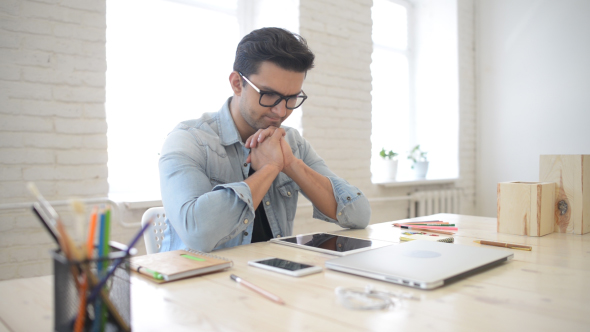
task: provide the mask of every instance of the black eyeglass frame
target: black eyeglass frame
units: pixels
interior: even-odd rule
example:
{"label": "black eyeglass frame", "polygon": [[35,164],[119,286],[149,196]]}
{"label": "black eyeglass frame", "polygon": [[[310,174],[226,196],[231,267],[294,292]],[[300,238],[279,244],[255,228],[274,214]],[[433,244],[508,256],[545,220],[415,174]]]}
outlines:
{"label": "black eyeglass frame", "polygon": [[[240,72],[237,73],[260,94],[259,104],[264,107],[273,107],[279,104],[283,100],[285,100],[285,107],[288,109],[293,110],[301,106],[307,98],[307,96],[303,90],[298,94],[290,96],[285,96],[279,93],[275,92],[268,92],[262,91],[257,87],[248,79]],[[274,104],[270,105],[265,105],[262,103],[262,99],[265,94],[274,94],[280,97]],[[288,101],[293,98],[303,98],[300,104],[292,108],[288,106]]]}

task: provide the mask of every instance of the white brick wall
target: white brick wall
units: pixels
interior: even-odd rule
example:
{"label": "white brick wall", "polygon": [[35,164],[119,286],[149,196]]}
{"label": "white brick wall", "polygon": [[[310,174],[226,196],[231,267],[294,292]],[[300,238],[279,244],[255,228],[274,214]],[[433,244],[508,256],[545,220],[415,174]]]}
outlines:
{"label": "white brick wall", "polygon": [[371,29],[372,25],[371,12],[372,1],[332,1],[300,0],[300,32],[307,40],[316,57],[315,68],[309,73],[305,83],[305,89],[309,95],[315,96],[304,106],[302,120],[303,134],[335,173],[346,178],[366,192],[372,192],[370,167],[371,97],[371,81],[370,68],[372,48]]}
{"label": "white brick wall", "polygon": [[460,180],[457,186],[463,189],[464,199],[461,213],[469,215],[475,215],[476,151],[476,105],[475,82],[475,21],[474,0],[457,0],[458,20],[459,92],[459,158]]}
{"label": "white brick wall", "polygon": [[[2,0],[0,7],[0,205],[33,201],[26,189],[26,182],[34,181],[48,200],[62,200],[72,197],[104,197],[108,194],[107,173],[107,127],[104,108],[106,59],[105,48],[106,22],[104,0],[18,1]],[[47,251],[56,246],[27,208],[11,210],[0,210],[0,279],[51,274],[51,263]],[[123,230],[115,222],[113,238],[126,243],[134,230]],[[67,208],[58,208],[66,224],[71,225],[71,214]]]}
{"label": "white brick wall", "polygon": [[[71,0],[51,1],[1,0],[0,8],[0,204],[32,201],[25,188],[26,181],[34,181],[48,199],[62,200],[71,197],[102,197],[108,194],[106,121],[104,107],[106,62],[105,55],[105,0]],[[305,91],[312,96],[304,107],[302,122],[304,135],[335,172],[360,188],[371,198],[405,195],[415,188],[382,188],[371,183],[370,163],[371,107],[371,0],[300,0],[300,33],[306,38],[317,57],[316,66],[309,74],[305,83]],[[51,263],[47,251],[56,246],[28,210],[2,210],[0,214],[0,279],[51,274]],[[461,185],[472,202],[474,197],[475,151],[475,120],[473,82],[473,0],[459,0],[460,91],[460,163]],[[372,223],[403,218],[407,216],[407,202],[374,202]],[[331,230],[339,228],[311,219],[311,208],[303,207],[298,210],[295,233],[317,230]],[[126,243],[136,230],[121,227],[115,221],[112,239]],[[142,211],[131,211],[121,217],[128,222],[139,222]],[[66,223],[71,226],[71,216],[66,208],[60,208]],[[464,213],[472,211],[470,202]],[[144,250],[141,242],[137,249]]]}

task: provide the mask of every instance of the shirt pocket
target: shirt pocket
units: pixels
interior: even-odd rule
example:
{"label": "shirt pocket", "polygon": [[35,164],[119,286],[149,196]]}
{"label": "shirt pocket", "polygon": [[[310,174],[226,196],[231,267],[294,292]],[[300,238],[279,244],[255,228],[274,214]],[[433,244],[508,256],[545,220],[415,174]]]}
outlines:
{"label": "shirt pocket", "polygon": [[206,174],[210,181],[212,187],[223,184],[242,181],[239,176],[234,174],[235,172],[231,164],[230,157],[225,153],[223,151],[221,147],[217,147],[217,149],[213,149],[209,146],[206,146],[207,150],[206,170]]}
{"label": "shirt pocket", "polygon": [[297,204],[298,196],[298,192],[300,191],[300,187],[293,181],[291,181],[283,184],[278,187],[279,194],[282,199],[284,203],[285,208],[287,217],[287,221],[292,222],[295,216]]}

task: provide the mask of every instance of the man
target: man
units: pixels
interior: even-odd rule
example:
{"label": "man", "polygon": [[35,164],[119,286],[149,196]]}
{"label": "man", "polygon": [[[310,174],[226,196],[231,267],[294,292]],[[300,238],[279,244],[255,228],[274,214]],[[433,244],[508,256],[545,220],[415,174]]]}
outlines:
{"label": "man", "polygon": [[217,113],[205,113],[200,119],[181,122],[169,135],[164,144],[159,163],[162,198],[167,215],[167,222],[162,251],[189,248],[207,252],[217,249],[269,240],[273,237],[291,236],[299,191],[313,203],[313,217],[348,228],[364,228],[369,223],[371,211],[368,201],[362,192],[331,172],[305,139],[295,129],[279,126],[307,97],[301,88],[307,72],[313,67],[314,56],[303,38],[280,28],[263,28],[252,32],[243,38],[237,48],[233,71],[228,78],[234,94]]}

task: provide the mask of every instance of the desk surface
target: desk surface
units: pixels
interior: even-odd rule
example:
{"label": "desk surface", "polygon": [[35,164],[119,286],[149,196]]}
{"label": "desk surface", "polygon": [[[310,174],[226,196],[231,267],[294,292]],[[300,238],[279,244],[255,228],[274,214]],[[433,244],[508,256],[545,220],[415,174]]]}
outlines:
{"label": "desk surface", "polygon": [[[531,245],[534,249],[530,252],[514,250],[515,260],[435,290],[420,290],[324,269],[323,273],[297,278],[286,276],[246,265],[248,260],[272,256],[323,266],[325,261],[335,256],[268,243],[260,243],[223,250],[217,253],[234,261],[234,267],[226,271],[160,285],[155,284],[138,277],[132,277],[132,325],[135,331],[203,331],[336,330],[396,330],[401,331],[433,329],[439,331],[507,330],[588,331],[590,318],[590,235],[552,234],[538,238],[496,233],[496,219],[448,214],[442,214],[414,220],[430,220],[434,218],[456,223],[460,229],[454,243],[477,246],[472,240],[481,239]],[[0,331],[51,331],[53,324],[52,276],[0,281]],[[338,302],[334,292],[336,287],[363,287],[369,283],[379,290],[398,292],[411,292],[421,300],[405,300],[397,308],[375,311],[358,311],[346,309]],[[346,230],[340,232],[351,236],[398,242],[400,230],[388,222],[369,226],[366,230]],[[276,304],[229,279],[231,272],[283,298],[285,306]]]}

